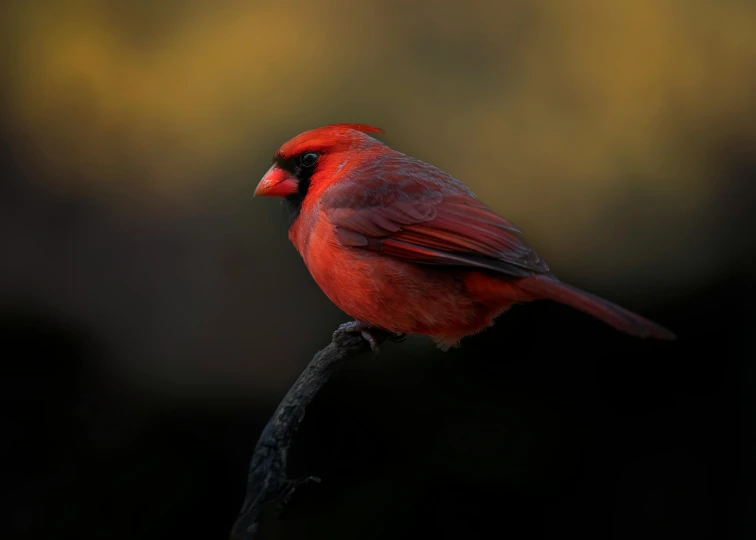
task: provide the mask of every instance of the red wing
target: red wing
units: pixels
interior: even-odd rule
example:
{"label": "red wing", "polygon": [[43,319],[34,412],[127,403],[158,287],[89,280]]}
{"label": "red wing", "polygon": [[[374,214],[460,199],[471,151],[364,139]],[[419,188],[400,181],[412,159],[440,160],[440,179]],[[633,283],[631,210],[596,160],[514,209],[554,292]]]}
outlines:
{"label": "red wing", "polygon": [[386,205],[371,205],[361,208],[325,206],[324,211],[336,230],[337,239],[344,245],[378,251],[388,255],[418,263],[437,265],[467,266],[492,270],[515,276],[525,276],[534,273],[547,273],[550,267],[519,236],[520,230],[477,200],[467,195],[440,196],[415,200],[400,199]]}

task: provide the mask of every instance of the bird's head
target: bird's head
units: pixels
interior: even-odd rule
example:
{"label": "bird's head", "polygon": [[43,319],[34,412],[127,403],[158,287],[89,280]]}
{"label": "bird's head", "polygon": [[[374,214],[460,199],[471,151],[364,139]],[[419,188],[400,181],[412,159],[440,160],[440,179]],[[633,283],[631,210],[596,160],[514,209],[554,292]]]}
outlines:
{"label": "bird's head", "polygon": [[356,153],[384,144],[367,135],[367,133],[380,133],[381,129],[361,124],[334,124],[303,132],[283,144],[273,156],[273,164],[260,181],[254,193],[254,196],[284,197],[297,213],[306,195],[313,189],[326,187]]}

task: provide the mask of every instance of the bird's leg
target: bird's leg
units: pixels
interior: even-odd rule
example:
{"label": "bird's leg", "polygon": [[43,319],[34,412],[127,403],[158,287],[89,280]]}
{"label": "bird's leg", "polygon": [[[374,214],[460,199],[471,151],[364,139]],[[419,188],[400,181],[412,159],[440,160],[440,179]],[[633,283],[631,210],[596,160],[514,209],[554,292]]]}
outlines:
{"label": "bird's leg", "polygon": [[371,332],[372,328],[368,325],[358,321],[351,321],[346,323],[341,324],[338,329],[334,333],[334,339],[341,333],[355,333],[359,332],[362,336],[369,344],[373,352],[377,354],[379,350],[379,343],[375,336]]}

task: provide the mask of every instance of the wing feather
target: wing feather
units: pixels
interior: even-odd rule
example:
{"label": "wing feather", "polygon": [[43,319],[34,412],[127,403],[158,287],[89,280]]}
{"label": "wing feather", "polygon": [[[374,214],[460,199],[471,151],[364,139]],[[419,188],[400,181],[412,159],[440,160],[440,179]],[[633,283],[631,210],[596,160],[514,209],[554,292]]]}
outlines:
{"label": "wing feather", "polygon": [[519,229],[478,200],[466,187],[445,173],[426,164],[429,168],[424,175],[413,175],[391,170],[370,176],[367,181],[362,181],[358,197],[351,196],[356,186],[352,183],[337,184],[324,195],[321,210],[335,227],[337,240],[347,247],[379,251],[386,255],[421,264],[456,266],[488,269],[514,276],[524,276],[536,273],[549,273],[549,266],[523,240]]}

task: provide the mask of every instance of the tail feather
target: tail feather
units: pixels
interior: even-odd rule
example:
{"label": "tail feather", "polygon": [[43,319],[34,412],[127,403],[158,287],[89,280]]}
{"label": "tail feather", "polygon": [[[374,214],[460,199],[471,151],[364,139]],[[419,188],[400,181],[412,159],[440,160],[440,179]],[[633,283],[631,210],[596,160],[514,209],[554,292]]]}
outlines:
{"label": "tail feather", "polygon": [[592,294],[549,277],[534,276],[523,280],[522,287],[535,297],[552,300],[572,307],[596,318],[624,333],[642,338],[653,338],[663,340],[676,340],[675,334],[661,326],[616,304]]}

